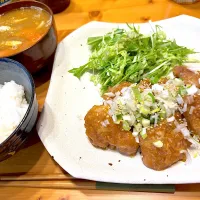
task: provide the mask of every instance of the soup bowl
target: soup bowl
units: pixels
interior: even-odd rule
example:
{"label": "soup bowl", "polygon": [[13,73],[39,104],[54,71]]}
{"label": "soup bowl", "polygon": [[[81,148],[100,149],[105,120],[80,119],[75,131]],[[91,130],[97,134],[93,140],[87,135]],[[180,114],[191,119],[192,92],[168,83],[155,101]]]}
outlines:
{"label": "soup bowl", "polygon": [[37,7],[42,9],[48,12],[52,18],[51,23],[46,33],[35,43],[32,46],[28,47],[24,50],[14,54],[13,55],[5,56],[6,57],[13,59],[21,63],[27,68],[30,73],[35,73],[45,66],[49,65],[47,64],[52,64],[54,57],[55,52],[57,45],[57,36],[54,19],[53,14],[50,8],[44,4],[40,2],[34,1],[17,1],[19,2],[14,2],[0,7],[0,15],[1,15],[9,11],[23,7]]}
{"label": "soup bowl", "polygon": [[0,144],[0,161],[4,160],[12,156],[13,155],[20,149],[31,134],[31,132],[36,122],[37,117],[38,113],[38,105],[36,97],[35,90],[34,82],[31,75],[30,74],[24,66],[17,62],[13,60],[5,58],[1,59],[0,60],[0,84],[4,84],[5,82],[9,82],[13,80],[18,84],[23,86],[25,91],[25,95],[28,105],[29,103],[28,108],[23,118],[19,124],[13,132],[1,143]]}

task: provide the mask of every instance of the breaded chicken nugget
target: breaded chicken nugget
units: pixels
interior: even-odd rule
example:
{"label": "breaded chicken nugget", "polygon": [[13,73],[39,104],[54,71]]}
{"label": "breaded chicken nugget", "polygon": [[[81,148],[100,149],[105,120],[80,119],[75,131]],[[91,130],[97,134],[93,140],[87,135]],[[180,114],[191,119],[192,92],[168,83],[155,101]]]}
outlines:
{"label": "breaded chicken nugget", "polygon": [[[124,88],[128,87],[132,85],[132,83],[128,82],[123,82],[113,87],[110,87],[107,93],[106,93],[101,97],[105,100],[109,100],[114,98],[115,97],[115,93],[120,92],[121,95],[121,90]],[[145,80],[141,80],[138,84],[138,88],[142,91],[147,88],[150,88],[151,86],[151,84],[149,80],[147,79],[143,79]]]}
{"label": "breaded chicken nugget", "polygon": [[[126,87],[128,87],[133,83],[127,82],[123,82],[113,87],[110,87],[106,93],[101,97],[105,100],[113,99],[115,97],[115,93],[120,92],[121,92],[122,89]],[[112,95],[109,95],[110,94]]]}
{"label": "breaded chicken nugget", "polygon": [[193,97],[185,96],[183,101],[187,103],[187,111],[183,113],[184,116],[188,124],[189,129],[191,130],[194,135],[198,135],[200,139],[200,96],[198,95],[194,95]]}
{"label": "breaded chicken nugget", "polygon": [[[185,117],[188,124],[188,126],[190,130],[194,135],[198,135],[200,138],[200,97],[198,94],[194,94],[196,95],[190,96],[188,95],[183,98],[185,104],[186,102],[187,106],[187,111],[183,113],[184,117]],[[199,89],[200,85],[199,83],[200,73],[198,72],[196,72],[196,73],[190,70],[183,66],[177,66],[179,67],[175,67],[173,71],[175,76],[181,78],[182,78],[186,85],[187,84],[193,84],[197,86]]]}
{"label": "breaded chicken nugget", "polygon": [[[181,132],[179,132],[175,131],[176,126],[175,126],[174,122],[167,122],[167,120],[165,120],[159,124],[155,127],[151,128],[147,130],[147,136],[144,140],[141,136],[139,137],[140,143],[141,152],[143,157],[142,159],[144,164],[149,168],[156,170],[163,170],[169,167],[175,163],[181,160],[185,161],[186,160],[186,156],[184,152],[189,146],[190,144],[183,136]],[[176,119],[179,120],[181,119],[179,115]]]}
{"label": "breaded chicken nugget", "polygon": [[134,135],[133,137],[132,132],[123,130],[121,124],[115,124],[112,119],[108,114],[109,108],[109,106],[101,105],[99,106],[95,105],[90,109],[85,117],[85,123],[86,133],[89,138],[91,142],[95,147],[99,147],[104,149],[108,148],[115,149],[115,148],[121,153],[126,155],[131,156],[135,155],[139,146],[139,145],[136,141]]}
{"label": "breaded chicken nugget", "polygon": [[173,72],[174,76],[179,78],[184,79],[182,80],[186,83],[184,84],[192,84],[196,85],[196,87],[200,88],[199,77],[200,79],[200,73],[198,72],[196,72],[196,73],[190,70],[184,66],[176,66],[173,70]]}

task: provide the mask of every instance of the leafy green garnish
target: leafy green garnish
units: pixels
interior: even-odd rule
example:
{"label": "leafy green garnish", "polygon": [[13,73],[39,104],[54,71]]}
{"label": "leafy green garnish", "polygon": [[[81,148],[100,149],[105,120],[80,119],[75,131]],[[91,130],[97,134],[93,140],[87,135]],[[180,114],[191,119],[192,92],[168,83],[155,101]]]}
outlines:
{"label": "leafy green garnish", "polygon": [[91,80],[96,84],[101,84],[101,91],[102,93],[106,92],[108,88],[116,85],[124,81],[137,82],[144,78],[149,78],[152,83],[157,83],[162,76],[166,76],[176,65],[181,65],[187,61],[187,55],[190,54],[195,53],[194,51],[185,47],[177,45],[175,40],[168,40],[160,26],[155,26],[155,30],[149,35],[144,35],[140,33],[139,28],[129,26],[130,30],[128,31],[121,29],[117,29],[103,36],[93,37],[88,38],[87,42],[91,49],[92,53],[89,59],[88,63],[78,68],[74,68],[68,72],[75,74],[73,75],[79,78],[86,72],[90,72],[93,73]]}

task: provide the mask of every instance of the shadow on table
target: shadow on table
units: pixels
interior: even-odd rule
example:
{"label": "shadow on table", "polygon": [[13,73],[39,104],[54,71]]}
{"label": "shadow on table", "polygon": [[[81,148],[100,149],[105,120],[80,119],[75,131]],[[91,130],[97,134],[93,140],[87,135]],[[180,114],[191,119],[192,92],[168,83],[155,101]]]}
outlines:
{"label": "shadow on table", "polygon": [[41,69],[40,71],[33,75],[34,83],[35,81],[35,86],[36,88],[49,81],[50,80],[53,67],[54,58],[55,56],[55,52],[51,57],[49,62],[48,65]]}
{"label": "shadow on table", "polygon": [[0,175],[20,175],[29,172],[36,164],[45,150],[44,146],[41,143],[35,128],[34,129],[27,141],[16,154],[6,160],[1,162],[0,165]]}

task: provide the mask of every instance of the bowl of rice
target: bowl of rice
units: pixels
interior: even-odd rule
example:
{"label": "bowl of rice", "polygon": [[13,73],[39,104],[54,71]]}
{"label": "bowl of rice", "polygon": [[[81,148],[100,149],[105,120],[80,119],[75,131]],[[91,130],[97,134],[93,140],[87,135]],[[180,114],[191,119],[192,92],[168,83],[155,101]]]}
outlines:
{"label": "bowl of rice", "polygon": [[35,86],[32,77],[25,67],[19,63],[13,60],[5,58],[1,58],[0,61],[0,161],[4,160],[10,157],[16,153],[22,146],[29,137],[34,126],[35,125],[38,113],[38,105],[35,92]]}

